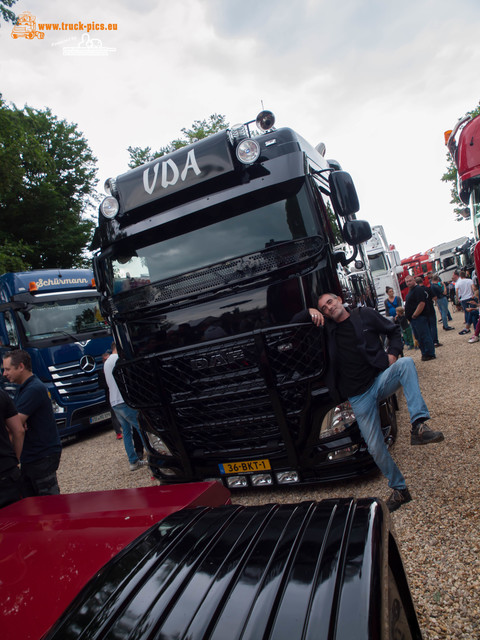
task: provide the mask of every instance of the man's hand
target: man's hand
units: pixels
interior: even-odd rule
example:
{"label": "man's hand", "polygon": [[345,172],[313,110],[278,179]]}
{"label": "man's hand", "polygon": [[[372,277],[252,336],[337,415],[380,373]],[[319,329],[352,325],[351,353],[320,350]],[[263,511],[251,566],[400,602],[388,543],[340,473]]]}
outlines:
{"label": "man's hand", "polygon": [[324,324],[324,316],[318,309],[310,308],[308,310],[312,319],[312,321],[317,327],[325,325]]}
{"label": "man's hand", "polygon": [[397,361],[398,357],[391,354],[386,354],[388,355],[388,359],[389,365],[390,366],[395,362]]}

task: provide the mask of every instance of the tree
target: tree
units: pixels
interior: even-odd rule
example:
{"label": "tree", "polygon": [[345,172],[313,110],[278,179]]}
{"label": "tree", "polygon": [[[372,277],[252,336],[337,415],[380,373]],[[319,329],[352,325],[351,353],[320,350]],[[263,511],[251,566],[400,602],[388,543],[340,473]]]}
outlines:
{"label": "tree", "polygon": [[[457,183],[458,173],[454,162],[449,152],[447,154],[447,170],[440,179],[445,182],[451,183],[450,188],[451,197],[450,204],[455,205],[453,210],[457,221],[463,220],[465,219],[461,212],[465,210],[465,205],[460,199],[457,190]],[[470,115],[472,118],[480,114],[480,105],[474,109],[466,113],[465,115]]]}
{"label": "tree", "polygon": [[14,24],[16,22],[17,18],[14,12],[8,8],[13,6],[17,0],[0,0],[0,14],[6,22],[10,22]]}
{"label": "tree", "polygon": [[229,125],[224,115],[212,114],[208,119],[200,120],[195,120],[190,129],[184,128],[181,129],[183,136],[172,141],[166,146],[159,149],[158,151],[152,152],[151,147],[128,147],[128,151],[130,155],[129,167],[134,168],[140,165],[172,152],[196,141],[207,137],[221,130],[228,128]]}
{"label": "tree", "polygon": [[66,268],[84,265],[85,259],[83,252],[90,242],[95,223],[86,213],[97,199],[95,188],[97,181],[95,159],[82,133],[77,130],[77,125],[58,119],[49,109],[39,110],[26,106],[21,110],[6,104],[0,96],[0,247],[8,247],[14,257],[32,268]]}

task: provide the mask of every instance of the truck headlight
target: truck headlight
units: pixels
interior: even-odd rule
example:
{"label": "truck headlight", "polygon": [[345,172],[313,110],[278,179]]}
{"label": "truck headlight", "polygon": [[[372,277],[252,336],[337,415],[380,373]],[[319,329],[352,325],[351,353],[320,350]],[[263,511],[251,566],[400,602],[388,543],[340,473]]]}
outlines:
{"label": "truck headlight", "polygon": [[165,456],[171,456],[173,455],[167,446],[160,437],[155,434],[148,432],[143,432],[147,439],[150,445],[155,452]]}
{"label": "truck headlight", "polygon": [[48,392],[48,393],[51,403],[53,411],[55,414],[64,413],[66,410],[66,408],[58,404],[54,398],[52,396],[50,392]]}
{"label": "truck headlight", "polygon": [[325,416],[320,429],[320,439],[328,438],[332,436],[341,434],[355,422],[355,416],[352,408],[349,402],[346,401],[330,410]]}
{"label": "truck headlight", "polygon": [[119,202],[115,197],[111,196],[107,196],[100,205],[100,210],[104,217],[110,219],[114,218],[117,214],[119,210]]}

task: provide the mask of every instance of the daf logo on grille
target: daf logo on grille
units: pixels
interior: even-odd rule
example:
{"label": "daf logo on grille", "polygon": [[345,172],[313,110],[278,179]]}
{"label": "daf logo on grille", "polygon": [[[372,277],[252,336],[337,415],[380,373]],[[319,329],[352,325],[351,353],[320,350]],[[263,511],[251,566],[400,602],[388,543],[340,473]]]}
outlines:
{"label": "daf logo on grille", "polygon": [[80,368],[87,373],[90,373],[95,370],[95,366],[96,366],[95,360],[92,356],[88,355],[84,355],[80,360]]}
{"label": "daf logo on grille", "polygon": [[196,358],[190,360],[191,367],[195,370],[210,369],[234,363],[245,358],[244,352],[240,347],[231,351],[227,351],[207,354],[205,356]]}

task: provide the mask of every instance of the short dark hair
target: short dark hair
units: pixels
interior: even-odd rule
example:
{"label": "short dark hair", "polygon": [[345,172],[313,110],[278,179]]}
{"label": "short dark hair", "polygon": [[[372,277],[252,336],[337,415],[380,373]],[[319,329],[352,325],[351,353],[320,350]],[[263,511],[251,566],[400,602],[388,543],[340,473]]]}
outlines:
{"label": "short dark hair", "polygon": [[27,371],[32,371],[32,365],[31,358],[29,353],[23,350],[19,349],[15,349],[5,353],[2,358],[10,358],[13,366],[17,367],[22,363]]}

